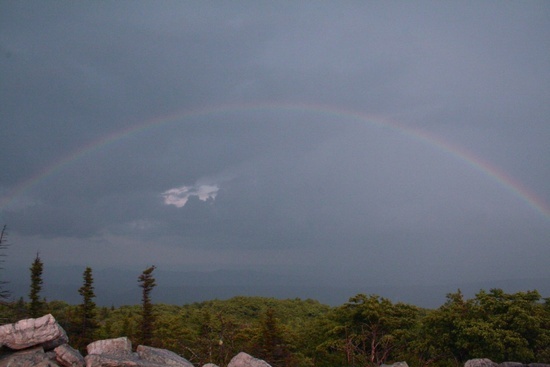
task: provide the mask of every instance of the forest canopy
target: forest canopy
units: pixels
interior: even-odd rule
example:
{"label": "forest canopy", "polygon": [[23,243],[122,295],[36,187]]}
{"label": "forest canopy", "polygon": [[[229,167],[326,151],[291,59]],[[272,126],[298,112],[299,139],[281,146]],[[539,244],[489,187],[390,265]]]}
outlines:
{"label": "forest canopy", "polygon": [[[473,299],[465,299],[460,290],[447,295],[447,302],[437,309],[430,310],[403,303],[394,303],[385,298],[375,295],[358,294],[341,306],[331,307],[311,299],[280,299],[260,297],[236,297],[225,300],[214,300],[183,305],[153,304],[154,321],[150,345],[176,352],[198,366],[211,362],[224,367],[234,355],[242,351],[265,360],[275,367],[301,366],[305,367],[354,366],[372,366],[404,360],[411,366],[450,366],[474,358],[489,358],[496,362],[512,361],[550,363],[550,300],[542,298],[536,290],[509,294],[500,289],[487,291],[481,290]],[[87,314],[94,317],[93,338],[100,339],[128,336],[134,344],[140,341],[143,313],[141,305],[115,307],[100,307]],[[62,301],[49,301],[43,305],[45,313],[51,313],[66,330],[79,349],[85,350],[85,340],[77,336],[82,318],[82,305],[71,305]],[[31,304],[21,300],[1,307],[2,320],[11,322],[29,315]]]}

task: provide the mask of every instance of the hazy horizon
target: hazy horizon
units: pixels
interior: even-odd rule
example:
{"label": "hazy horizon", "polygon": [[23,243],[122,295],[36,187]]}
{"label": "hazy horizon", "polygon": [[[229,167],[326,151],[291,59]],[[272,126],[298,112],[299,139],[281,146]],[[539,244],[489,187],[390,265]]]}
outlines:
{"label": "hazy horizon", "polygon": [[[181,305],[217,299],[227,299],[240,296],[251,297],[263,297],[281,299],[312,299],[331,306],[338,306],[347,302],[349,298],[359,294],[377,295],[395,302],[403,302],[421,307],[435,309],[442,305],[446,300],[446,295],[460,290],[466,298],[473,298],[480,290],[501,289],[508,293],[524,292],[530,290],[537,290],[544,299],[550,295],[550,278],[528,279],[524,278],[458,283],[439,283],[435,281],[429,284],[368,284],[356,279],[343,279],[320,283],[314,279],[266,272],[242,270],[193,271],[168,271],[158,268],[153,272],[157,285],[152,293],[153,302],[157,304],[168,304]],[[139,273],[127,269],[101,268],[92,271],[96,296],[94,300],[100,306],[138,305],[141,301],[141,292],[137,280]],[[77,290],[82,286],[82,268],[75,266],[48,267],[46,263],[43,276],[44,282],[41,296],[50,301],[63,301],[73,305],[83,302]],[[15,274],[11,273],[12,277],[6,288],[12,291],[12,299],[16,300],[22,297],[27,301],[30,288],[30,271]]]}

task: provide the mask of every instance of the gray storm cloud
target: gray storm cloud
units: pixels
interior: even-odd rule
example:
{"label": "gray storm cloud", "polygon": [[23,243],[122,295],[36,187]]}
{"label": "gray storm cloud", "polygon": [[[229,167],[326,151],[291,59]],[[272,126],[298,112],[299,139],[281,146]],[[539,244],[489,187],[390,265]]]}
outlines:
{"label": "gray storm cloud", "polygon": [[[491,166],[535,196],[542,209],[550,204],[550,48],[549,1],[510,2],[279,2],[57,2],[0,2],[0,193],[12,193],[36,177],[44,177],[13,198],[13,205],[0,209],[0,225],[7,224],[12,242],[7,269],[27,269],[39,249],[47,265],[115,267],[122,257],[127,268],[136,269],[151,262],[168,269],[252,269],[341,284],[352,278],[359,284],[400,284],[550,277],[550,219],[543,210],[535,210],[494,178],[439,148],[380,124],[369,124],[351,116],[376,116],[445,141]],[[75,160],[66,160],[84,147],[111,136],[125,136],[81,155]],[[140,129],[146,121],[163,121],[161,116],[188,116]],[[276,108],[282,106],[320,106],[321,112],[307,109]],[[226,108],[219,106],[272,106],[268,108]],[[322,113],[323,109],[349,113]],[[192,111],[217,111],[195,115]]]}

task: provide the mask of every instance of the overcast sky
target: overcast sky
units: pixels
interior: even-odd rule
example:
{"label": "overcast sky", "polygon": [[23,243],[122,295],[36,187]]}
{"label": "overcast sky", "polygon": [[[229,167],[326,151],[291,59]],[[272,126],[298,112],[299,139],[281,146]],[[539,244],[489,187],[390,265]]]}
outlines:
{"label": "overcast sky", "polygon": [[367,284],[419,284],[550,276],[550,1],[125,1],[1,1],[0,6],[0,223],[9,226],[8,268],[28,268],[38,250],[46,266],[68,265],[138,269],[153,264],[166,270],[260,270],[329,282],[356,279]]}

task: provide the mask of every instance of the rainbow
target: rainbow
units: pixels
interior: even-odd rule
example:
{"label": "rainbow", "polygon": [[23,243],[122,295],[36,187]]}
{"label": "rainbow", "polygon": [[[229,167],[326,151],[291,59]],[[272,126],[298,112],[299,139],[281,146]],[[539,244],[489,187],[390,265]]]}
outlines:
{"label": "rainbow", "polygon": [[52,175],[56,174],[72,163],[106,146],[114,143],[132,135],[142,133],[153,128],[194,118],[212,116],[223,113],[254,112],[269,112],[282,111],[318,114],[333,117],[350,119],[389,129],[407,137],[436,148],[441,151],[452,156],[491,178],[500,186],[521,200],[548,220],[550,220],[550,206],[534,193],[530,191],[518,180],[510,176],[495,166],[457,145],[453,144],[425,131],[408,127],[391,120],[378,116],[371,116],[363,113],[342,109],[334,106],[310,104],[284,103],[254,103],[252,104],[227,104],[200,108],[157,118],[146,121],[103,137],[84,146],[65,157],[53,163],[26,180],[22,182],[0,199],[0,212],[8,207],[12,202],[26,191]]}

